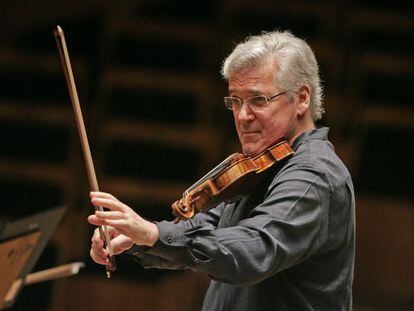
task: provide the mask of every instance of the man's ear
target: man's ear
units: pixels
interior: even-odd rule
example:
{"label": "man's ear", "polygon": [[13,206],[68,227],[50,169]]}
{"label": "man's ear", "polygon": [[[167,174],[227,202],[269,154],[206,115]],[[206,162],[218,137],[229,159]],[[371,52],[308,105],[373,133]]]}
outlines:
{"label": "man's ear", "polygon": [[302,116],[306,113],[310,106],[310,101],[311,91],[308,85],[304,85],[302,86],[301,86],[298,92],[297,112],[298,116]]}

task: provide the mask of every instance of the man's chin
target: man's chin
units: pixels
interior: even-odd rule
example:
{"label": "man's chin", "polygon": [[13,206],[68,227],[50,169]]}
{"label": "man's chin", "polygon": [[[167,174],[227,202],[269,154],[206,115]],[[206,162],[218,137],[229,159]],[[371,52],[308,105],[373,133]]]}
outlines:
{"label": "man's chin", "polygon": [[243,152],[244,156],[247,156],[252,157],[258,155],[260,152],[261,151],[259,147],[254,144],[244,144],[242,147]]}

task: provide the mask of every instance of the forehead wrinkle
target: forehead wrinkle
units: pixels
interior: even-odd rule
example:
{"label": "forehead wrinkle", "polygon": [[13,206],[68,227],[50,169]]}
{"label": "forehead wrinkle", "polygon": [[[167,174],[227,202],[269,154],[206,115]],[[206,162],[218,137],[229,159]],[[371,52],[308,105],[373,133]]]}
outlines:
{"label": "forehead wrinkle", "polygon": [[263,66],[259,66],[251,68],[246,68],[238,71],[234,73],[229,79],[229,83],[228,87],[229,93],[245,93],[253,96],[258,95],[263,95],[267,91],[262,89],[261,84],[266,83],[266,81],[270,80],[274,83],[274,73],[272,69],[270,69],[274,67],[274,63],[271,63],[270,66],[265,67]]}
{"label": "forehead wrinkle", "polygon": [[263,91],[258,85],[262,80],[262,76],[258,76],[260,77],[253,77],[246,79],[235,79],[230,83],[229,84],[229,92],[232,93],[245,93],[255,95],[259,95],[263,93]]}
{"label": "forehead wrinkle", "polygon": [[253,95],[253,96],[258,95],[263,95],[264,91],[260,89],[252,87],[253,88],[243,89],[243,90],[236,88],[229,88],[229,93],[245,93]]}

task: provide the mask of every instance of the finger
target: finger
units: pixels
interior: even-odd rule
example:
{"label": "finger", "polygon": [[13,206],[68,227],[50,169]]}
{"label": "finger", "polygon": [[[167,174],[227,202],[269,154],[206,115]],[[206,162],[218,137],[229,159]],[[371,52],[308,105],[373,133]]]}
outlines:
{"label": "finger", "polygon": [[107,256],[107,252],[104,247],[104,245],[105,245],[102,237],[101,237],[99,229],[97,228],[91,240],[92,241],[91,246],[91,247],[98,255],[102,257],[106,257]]}
{"label": "finger", "polygon": [[98,217],[95,215],[90,215],[88,218],[88,222],[94,225],[101,226],[109,226],[114,228],[120,233],[125,235],[129,235],[130,233],[129,231],[128,233],[129,222],[124,219],[107,219]]}
{"label": "finger", "polygon": [[99,248],[99,247],[102,248],[104,243],[100,235],[99,230],[97,227],[94,231],[94,233],[91,240],[92,244],[93,245]]}
{"label": "finger", "polygon": [[97,263],[100,264],[105,265],[109,263],[109,260],[107,256],[105,257],[103,257],[99,255],[92,249],[91,248],[90,254],[91,258]]}
{"label": "finger", "polygon": [[96,211],[95,214],[98,218],[111,219],[119,219],[124,218],[124,213],[117,211]]}
{"label": "finger", "polygon": [[119,233],[116,229],[111,226],[106,226],[108,232],[111,239],[112,239],[118,236],[119,234]]}
{"label": "finger", "polygon": [[125,230],[129,225],[128,221],[127,221],[124,219],[101,219],[106,223],[103,225],[111,226],[117,229],[121,234],[125,234]]}
{"label": "finger", "polygon": [[99,226],[111,226],[115,228],[119,232],[124,234],[126,229],[128,225],[127,221],[123,219],[107,219],[98,217],[95,215],[90,215],[88,218],[88,222],[94,225]]}
{"label": "finger", "polygon": [[87,219],[90,224],[98,226],[107,225],[106,220],[104,218],[100,218],[95,215],[89,215]]}
{"label": "finger", "polygon": [[116,200],[112,199],[102,198],[97,198],[93,197],[95,198],[91,198],[91,203],[96,207],[103,207],[107,208],[111,210],[123,211],[125,210],[124,205],[120,202]]}
{"label": "finger", "polygon": [[90,253],[92,258],[95,260],[101,262],[99,263],[107,262],[109,254],[108,253],[105,248],[96,248],[93,246],[92,245]]}
{"label": "finger", "polygon": [[101,238],[100,237],[99,231],[100,230],[96,229],[93,236],[91,240],[92,241],[90,254],[92,258],[95,262],[103,263],[107,262],[108,252],[103,248],[104,244]]}
{"label": "finger", "polygon": [[91,191],[90,193],[90,197],[93,198],[101,198],[112,199],[118,201],[118,199],[116,197],[109,193],[97,191]]}
{"label": "finger", "polygon": [[110,241],[113,253],[114,255],[119,254],[125,251],[126,250],[130,249],[133,245],[134,244],[132,240],[124,235],[120,235]]}

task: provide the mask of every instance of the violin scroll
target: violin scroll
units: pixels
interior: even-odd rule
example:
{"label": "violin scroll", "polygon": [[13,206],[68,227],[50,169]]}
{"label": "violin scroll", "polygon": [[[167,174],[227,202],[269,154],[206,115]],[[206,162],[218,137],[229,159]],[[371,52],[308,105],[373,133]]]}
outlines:
{"label": "violin scroll", "polygon": [[194,210],[195,209],[191,206],[187,206],[184,204],[182,199],[178,199],[180,200],[176,200],[171,206],[172,210],[172,214],[176,217],[176,222],[181,219],[189,219],[193,217],[195,213]]}

